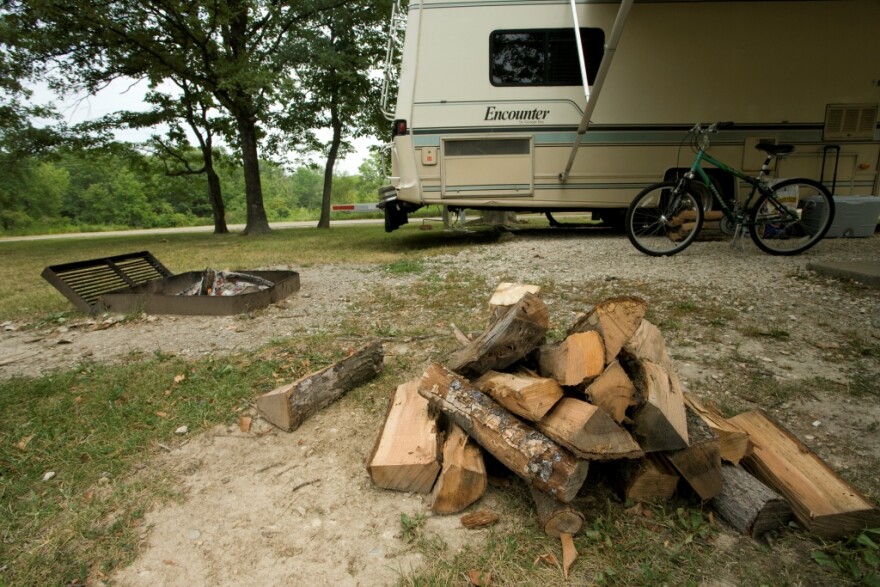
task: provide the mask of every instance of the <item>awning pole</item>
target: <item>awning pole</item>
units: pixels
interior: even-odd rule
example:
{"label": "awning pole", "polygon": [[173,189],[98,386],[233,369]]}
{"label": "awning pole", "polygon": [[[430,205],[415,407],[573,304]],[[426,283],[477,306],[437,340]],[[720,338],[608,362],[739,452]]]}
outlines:
{"label": "awning pole", "polygon": [[589,102],[590,96],[590,89],[586,71],[586,67],[582,41],[580,33],[580,28],[576,5],[576,0],[570,0],[570,4],[571,8],[574,26],[574,32],[579,60],[580,71],[581,75],[583,88],[586,101]]}
{"label": "awning pole", "polygon": [[610,66],[631,7],[634,0],[622,0],[609,38],[606,44],[604,54],[591,91],[586,88],[586,76],[584,71],[583,59],[577,18],[575,14],[575,29],[581,61],[582,75],[585,82],[585,91],[587,95],[587,101],[583,116],[577,132],[577,136],[564,171],[559,174],[559,180],[563,182],[567,181],[577,153],[582,142]]}

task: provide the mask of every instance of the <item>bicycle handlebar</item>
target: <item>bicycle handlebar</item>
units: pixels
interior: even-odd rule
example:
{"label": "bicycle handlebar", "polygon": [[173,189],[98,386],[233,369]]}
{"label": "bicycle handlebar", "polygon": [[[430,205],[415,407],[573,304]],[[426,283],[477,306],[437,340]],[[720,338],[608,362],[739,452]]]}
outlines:
{"label": "bicycle handlebar", "polygon": [[719,121],[704,127],[699,123],[696,123],[691,130],[692,133],[699,134],[705,134],[718,132],[719,130],[723,130],[731,128],[735,125],[733,121]]}

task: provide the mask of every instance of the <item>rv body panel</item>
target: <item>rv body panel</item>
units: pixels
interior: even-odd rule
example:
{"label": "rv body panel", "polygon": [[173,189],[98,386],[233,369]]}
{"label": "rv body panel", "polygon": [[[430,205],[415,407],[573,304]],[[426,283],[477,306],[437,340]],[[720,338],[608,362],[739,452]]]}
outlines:
{"label": "rv body panel", "polygon": [[[514,210],[590,210],[626,207],[640,189],[691,163],[691,150],[680,142],[694,122],[735,121],[736,127],[713,136],[712,154],[733,166],[757,172],[764,155],[753,147],[762,140],[796,144],[796,153],[778,164],[776,176],[820,178],[838,194],[879,195],[880,134],[876,114],[880,100],[880,35],[876,35],[880,3],[872,0],[842,0],[637,2],[632,9],[589,126],[566,181],[559,180],[576,139],[586,101],[582,85],[516,85],[495,83],[492,77],[502,55],[491,46],[500,33],[574,29],[569,2],[554,0],[421,0],[410,5],[400,74],[396,118],[407,121],[407,132],[392,139],[392,182],[399,200],[418,205],[437,204],[460,208],[500,208]],[[583,1],[576,3],[581,28],[610,32],[619,3]],[[844,135],[828,138],[829,113],[836,105],[855,106],[870,121],[860,126],[860,138]],[[746,188],[732,183],[734,194]]]}

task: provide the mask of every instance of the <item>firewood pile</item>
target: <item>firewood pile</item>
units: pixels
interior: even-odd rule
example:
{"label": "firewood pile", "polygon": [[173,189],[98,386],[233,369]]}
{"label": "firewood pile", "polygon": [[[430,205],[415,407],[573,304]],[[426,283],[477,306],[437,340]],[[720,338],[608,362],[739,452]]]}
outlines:
{"label": "firewood pile", "polygon": [[684,391],[659,329],[645,318],[646,302],[633,296],[604,299],[576,319],[560,342],[546,342],[550,315],[535,286],[500,285],[490,301],[491,317],[485,332],[469,338],[453,327],[463,346],[442,364],[431,364],[419,378],[400,384],[394,391],[383,426],[379,432],[367,468],[374,484],[381,488],[429,494],[430,508],[436,514],[457,514],[478,501],[487,489],[486,452],[529,485],[543,530],[562,539],[564,555],[572,550],[571,537],[579,531],[585,516],[571,504],[589,477],[590,463],[607,462],[614,471],[623,498],[637,502],[665,500],[686,487],[711,504],[724,519],[742,533],[758,536],[787,522],[792,515],[803,527],[824,538],[840,537],[880,524],[880,512],[789,432],[759,409],[730,418]]}

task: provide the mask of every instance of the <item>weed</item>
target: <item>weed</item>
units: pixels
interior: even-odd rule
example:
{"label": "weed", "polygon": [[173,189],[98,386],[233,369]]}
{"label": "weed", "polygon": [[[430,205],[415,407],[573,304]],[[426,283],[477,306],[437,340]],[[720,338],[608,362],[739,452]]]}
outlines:
{"label": "weed", "polygon": [[880,586],[880,547],[878,543],[880,539],[880,528],[865,530],[858,535],[844,542],[832,544],[820,549],[816,549],[811,552],[812,559],[821,566],[832,569],[854,579],[861,584],[871,586]]}
{"label": "weed", "polygon": [[421,535],[423,526],[427,516],[423,514],[418,514],[414,516],[410,516],[406,514],[400,514],[401,532],[401,537],[404,542],[411,544],[417,541]]}

